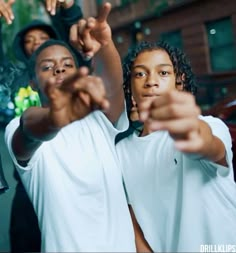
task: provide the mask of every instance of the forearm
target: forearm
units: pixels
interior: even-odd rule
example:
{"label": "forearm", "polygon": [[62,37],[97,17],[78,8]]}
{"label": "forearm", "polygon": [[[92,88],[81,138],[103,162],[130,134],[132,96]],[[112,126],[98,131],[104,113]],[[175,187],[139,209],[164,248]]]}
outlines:
{"label": "forearm", "polygon": [[69,0],[66,5],[62,6],[56,11],[56,15],[51,15],[50,17],[53,25],[57,31],[61,38],[63,40],[69,43],[69,34],[70,28],[72,25],[77,23],[83,16],[81,8],[73,0],[71,1]]}
{"label": "forearm", "polygon": [[199,130],[201,137],[204,141],[203,142],[202,148],[200,149],[199,154],[207,158],[212,161],[226,166],[227,165],[226,158],[225,147],[222,141],[217,137],[213,135],[210,126],[205,122],[200,120],[200,126]]}
{"label": "forearm", "polygon": [[135,217],[135,215],[131,206],[129,204],[129,209],[133,225],[135,236],[135,240],[136,248],[137,252],[141,252],[144,253],[149,252],[153,252],[151,248],[146,240],[140,227]]}
{"label": "forearm", "polygon": [[121,60],[119,55],[112,40],[108,44],[99,50],[99,52],[95,55],[94,60],[94,70],[95,74],[99,76],[103,79],[106,90],[106,94],[108,99],[110,103],[110,109],[106,114],[112,122],[116,122],[124,108],[124,102],[123,81]]}
{"label": "forearm", "polygon": [[68,9],[75,4],[75,1],[73,0],[65,0],[65,3],[64,1],[63,7],[64,9]]}
{"label": "forearm", "polygon": [[13,137],[12,145],[13,151],[18,161],[26,161],[30,159],[35,151],[38,149],[41,144],[45,141],[51,140],[58,133],[59,129],[53,127],[49,114],[49,109],[38,107],[31,107],[25,111],[21,117],[20,121],[20,125],[17,129]]}
{"label": "forearm", "polygon": [[68,27],[69,27],[74,24],[78,22],[82,17],[83,19],[83,14],[81,8],[74,2],[76,1],[68,1],[66,5],[65,4],[63,8],[61,8],[60,17]]}
{"label": "forearm", "polygon": [[108,96],[112,96],[121,90],[122,90],[122,69],[121,60],[116,48],[112,40],[110,40],[108,44],[100,49],[96,55],[94,60],[95,62],[95,67],[94,71],[96,75],[101,76],[105,83]]}

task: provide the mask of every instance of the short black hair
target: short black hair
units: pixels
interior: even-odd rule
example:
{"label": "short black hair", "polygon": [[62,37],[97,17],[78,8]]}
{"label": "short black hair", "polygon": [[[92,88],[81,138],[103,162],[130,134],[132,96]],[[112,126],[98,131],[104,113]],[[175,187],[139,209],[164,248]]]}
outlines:
{"label": "short black hair", "polygon": [[37,48],[37,49],[31,56],[28,63],[28,69],[30,80],[34,80],[34,79],[36,75],[35,70],[37,58],[42,51],[48,47],[52,46],[57,45],[67,48],[68,50],[71,54],[75,62],[77,68],[78,66],[79,68],[79,63],[76,56],[75,55],[71,47],[65,42],[60,40],[50,39],[49,39]]}
{"label": "short black hair", "polygon": [[185,76],[183,82],[183,90],[193,93],[191,94],[196,94],[197,90],[196,82],[195,80],[195,76],[193,72],[189,61],[188,61],[186,56],[180,49],[173,47],[164,41],[152,42],[143,41],[138,44],[130,49],[128,53],[123,60],[123,86],[125,94],[127,106],[128,115],[129,115],[132,107],[132,103],[131,96],[132,98],[131,89],[131,72],[133,64],[135,60],[139,54],[145,51],[150,51],[158,49],[163,50],[168,54],[171,60],[173,65],[176,78],[181,78],[182,74],[186,75]]}

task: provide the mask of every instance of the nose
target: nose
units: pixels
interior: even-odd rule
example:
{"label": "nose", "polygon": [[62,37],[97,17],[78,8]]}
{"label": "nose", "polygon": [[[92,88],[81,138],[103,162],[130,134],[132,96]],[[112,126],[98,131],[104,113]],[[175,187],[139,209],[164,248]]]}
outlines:
{"label": "nose", "polygon": [[59,67],[55,67],[54,71],[54,75],[60,74],[65,72],[65,68],[58,66]]}
{"label": "nose", "polygon": [[152,86],[157,86],[158,88],[158,84],[155,82],[146,82],[145,84],[145,88],[154,87]]}
{"label": "nose", "polygon": [[159,86],[158,83],[158,81],[156,77],[154,76],[156,75],[149,75],[146,80],[146,81],[144,85],[145,88],[149,88],[155,86]]}
{"label": "nose", "polygon": [[34,38],[34,42],[33,40],[34,44],[35,45],[39,45],[43,43],[41,42],[40,38],[36,38],[38,37]]}

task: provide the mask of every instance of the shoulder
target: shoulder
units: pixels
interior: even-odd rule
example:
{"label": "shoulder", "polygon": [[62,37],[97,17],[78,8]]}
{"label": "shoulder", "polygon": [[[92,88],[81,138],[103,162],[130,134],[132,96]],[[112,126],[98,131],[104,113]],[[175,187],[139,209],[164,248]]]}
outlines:
{"label": "shoulder", "polygon": [[210,127],[212,131],[213,135],[220,136],[230,137],[230,133],[228,128],[226,124],[220,119],[212,116],[200,116],[199,119],[202,120],[207,123]]}
{"label": "shoulder", "polygon": [[5,129],[5,136],[13,134],[18,127],[20,123],[20,117],[15,117],[17,118],[12,119],[8,124]]}
{"label": "shoulder", "polygon": [[199,119],[204,121],[210,125],[214,125],[218,126],[217,125],[221,126],[225,126],[227,128],[226,124],[219,118],[212,116],[204,116],[200,115],[199,118]]}

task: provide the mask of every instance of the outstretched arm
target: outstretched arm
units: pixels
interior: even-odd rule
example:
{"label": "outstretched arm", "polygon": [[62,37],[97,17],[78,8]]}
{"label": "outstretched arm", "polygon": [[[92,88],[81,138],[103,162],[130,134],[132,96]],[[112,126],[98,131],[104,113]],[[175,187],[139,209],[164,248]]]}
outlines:
{"label": "outstretched arm", "polygon": [[23,161],[28,161],[43,142],[50,140],[55,137],[61,128],[75,121],[84,117],[94,110],[97,109],[108,109],[109,104],[105,97],[105,91],[102,80],[97,77],[88,76],[86,68],[81,68],[76,74],[66,79],[60,87],[55,85],[55,80],[51,79],[48,83],[45,92],[49,100],[48,107],[40,108],[42,107],[30,107],[22,114],[20,126],[17,129],[13,137],[12,145],[13,151],[18,161],[25,162]]}
{"label": "outstretched arm", "polygon": [[117,121],[121,113],[124,109],[124,97],[122,83],[122,67],[120,57],[117,50],[114,45],[112,39],[111,28],[107,22],[107,18],[111,10],[111,6],[110,3],[105,3],[102,7],[96,19],[91,17],[85,20],[85,19],[80,20],[77,25],[74,25],[71,29],[71,33],[70,38],[73,45],[77,50],[81,51],[85,58],[90,58],[94,57],[94,61],[95,73],[102,77],[105,85],[108,99],[110,103],[110,108],[108,112],[106,112],[107,117],[113,122]]}
{"label": "outstretched arm", "polygon": [[184,152],[197,154],[221,165],[227,166],[225,147],[222,141],[218,137],[213,135],[210,126],[204,121],[199,119],[200,110],[195,101],[194,97],[189,93],[176,91],[172,91],[157,98],[151,103],[145,103],[139,106],[141,120],[147,122],[145,131],[167,130],[175,141],[176,148]]}

